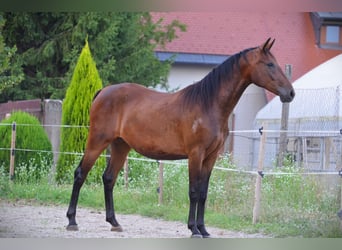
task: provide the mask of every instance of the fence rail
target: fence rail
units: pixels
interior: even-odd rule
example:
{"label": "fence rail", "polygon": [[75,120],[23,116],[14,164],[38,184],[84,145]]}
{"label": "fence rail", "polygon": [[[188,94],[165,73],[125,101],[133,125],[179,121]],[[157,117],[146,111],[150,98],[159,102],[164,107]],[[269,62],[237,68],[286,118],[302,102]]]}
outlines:
{"label": "fence rail", "polygon": [[[246,134],[246,133],[250,134],[252,133],[261,135],[264,132],[269,133],[267,134],[274,133],[290,133],[317,134],[325,134],[338,135],[342,135],[342,127],[341,129],[331,130],[285,130],[265,129],[262,127],[258,128],[260,129],[242,130],[230,130],[229,133],[232,134]],[[66,125],[46,124],[37,125],[35,124],[16,124],[19,126],[31,126],[50,127],[71,128],[88,128],[91,126],[85,125]],[[11,126],[14,124],[12,123],[0,123],[0,126]]]}
{"label": "fence rail", "polygon": [[[265,132],[268,136],[262,141],[261,146],[264,144],[279,144],[267,140],[266,138],[270,136],[270,134],[275,133],[289,133],[313,134],[317,135],[322,134],[328,134],[332,136],[342,136],[342,129],[338,130],[312,130],[300,131],[278,130],[266,129],[262,126],[261,128],[253,130],[234,130],[230,131],[230,134],[238,136],[241,134],[249,134],[260,135],[260,139],[255,137],[256,136],[246,137],[255,140],[260,140]],[[0,148],[0,150],[5,150],[9,151],[13,156],[15,151],[22,152],[36,152],[58,154],[64,154],[81,156],[84,154],[80,152],[64,152],[53,150],[37,150],[26,148],[21,148],[15,147],[16,128],[22,126],[31,126],[54,127],[79,128],[89,128],[89,126],[73,125],[58,125],[48,124],[40,125],[24,124],[8,123],[0,124],[0,126],[12,126],[12,138],[10,147],[6,148]],[[219,166],[215,166],[214,169],[225,171],[230,171],[243,173],[247,173],[256,175],[261,172],[265,175],[292,175],[296,174],[305,175],[333,175],[335,174],[342,175],[342,170],[336,171],[317,171],[309,172],[293,173],[289,173],[269,171],[258,171],[239,169],[231,169]],[[162,160],[158,160],[158,162],[168,164],[178,165],[182,165],[186,166],[187,162],[183,160],[179,161],[179,160],[172,161]],[[133,160],[151,162],[156,162],[156,160],[145,158],[136,158],[128,157],[129,160]],[[102,154],[101,157],[110,157],[110,155],[106,155]]]}

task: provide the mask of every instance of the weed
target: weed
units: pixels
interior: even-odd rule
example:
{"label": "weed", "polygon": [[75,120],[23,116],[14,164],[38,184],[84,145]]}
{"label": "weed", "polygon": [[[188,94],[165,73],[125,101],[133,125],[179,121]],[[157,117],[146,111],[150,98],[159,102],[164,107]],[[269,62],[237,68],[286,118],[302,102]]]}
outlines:
{"label": "weed", "polygon": [[[321,178],[303,175],[302,170],[289,165],[275,171],[284,173],[280,175],[267,175],[263,178],[260,223],[252,225],[252,215],[254,200],[255,176],[237,171],[237,167],[231,163],[229,155],[219,158],[217,165],[224,169],[214,169],[210,181],[206,214],[206,221],[208,225],[251,233],[263,233],[278,237],[342,237],[339,226],[340,222],[335,213],[340,209],[340,182],[329,188],[321,184]],[[128,189],[125,188],[123,174],[119,175],[114,191],[115,208],[118,213],[134,213],[142,215],[186,222],[189,204],[188,195],[188,170],[185,162],[177,165],[165,163],[164,168],[163,205],[158,205],[158,189],[159,168],[157,162],[147,162],[140,160],[129,160],[129,180]],[[0,165],[0,198],[11,199],[27,199],[47,203],[68,204],[71,192],[71,186],[69,181],[59,185],[49,183],[49,176],[48,171],[41,172],[39,179],[32,176],[35,171],[29,169],[34,168],[34,164],[29,163],[16,170],[18,177],[14,183],[10,184],[8,175]],[[81,190],[79,202],[82,206],[104,209],[103,187],[101,182],[89,180]],[[73,171],[68,173],[72,181]]]}

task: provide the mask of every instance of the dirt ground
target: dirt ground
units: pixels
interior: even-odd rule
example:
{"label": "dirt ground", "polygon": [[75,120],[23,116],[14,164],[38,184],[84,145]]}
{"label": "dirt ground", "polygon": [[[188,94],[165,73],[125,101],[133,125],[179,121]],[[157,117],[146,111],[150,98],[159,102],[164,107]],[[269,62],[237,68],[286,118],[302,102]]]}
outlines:
{"label": "dirt ground", "polygon": [[[21,201],[15,202],[11,202],[0,200],[0,238],[190,238],[190,232],[187,228],[186,224],[179,222],[172,222],[144,217],[137,215],[126,215],[118,214],[117,219],[123,228],[123,232],[114,232],[110,231],[111,227],[109,223],[105,222],[105,211],[85,208],[78,208],[76,217],[80,231],[66,231],[67,219],[65,215],[67,207],[61,206],[49,206],[33,204]],[[247,234],[239,232],[235,232],[211,227],[206,227],[213,238],[262,238],[266,236],[259,234]]]}

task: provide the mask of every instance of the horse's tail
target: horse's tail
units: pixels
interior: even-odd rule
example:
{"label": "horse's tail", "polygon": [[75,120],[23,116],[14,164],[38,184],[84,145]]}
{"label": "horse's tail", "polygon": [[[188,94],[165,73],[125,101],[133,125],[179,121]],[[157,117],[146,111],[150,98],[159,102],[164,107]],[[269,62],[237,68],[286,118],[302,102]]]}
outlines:
{"label": "horse's tail", "polygon": [[100,90],[96,92],[92,100],[92,102],[95,100],[98,95],[102,90],[101,88]]}

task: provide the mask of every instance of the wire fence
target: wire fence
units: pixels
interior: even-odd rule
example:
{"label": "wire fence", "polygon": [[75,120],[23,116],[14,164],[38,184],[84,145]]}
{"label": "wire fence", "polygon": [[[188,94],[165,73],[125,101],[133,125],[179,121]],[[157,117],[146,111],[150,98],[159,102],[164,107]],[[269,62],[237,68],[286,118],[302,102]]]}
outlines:
{"label": "wire fence", "polygon": [[[251,175],[255,181],[253,212],[253,224],[258,223],[262,208],[261,199],[263,178],[270,176],[287,176],[291,178],[295,176],[317,176],[323,178],[322,176],[333,176],[336,183],[336,177],[342,176],[341,156],[342,158],[341,146],[336,150],[337,146],[334,146],[335,152],[335,156],[334,171],[331,168],[326,171],[313,171],[305,167],[304,157],[301,161],[304,171],[286,172],[268,168],[264,168],[267,156],[271,154],[268,150],[269,147],[273,148],[280,144],[273,140],[281,133],[287,133],[287,135],[294,133],[306,134],[309,136],[315,136],[324,135],[322,138],[335,138],[335,142],[341,143],[342,134],[342,130],[318,131],[295,131],[267,129],[261,127],[255,130],[231,131],[230,135],[243,138],[253,142],[252,152],[257,159],[256,167],[250,168],[236,167],[232,167],[219,160],[214,167],[214,171],[233,172],[246,175]],[[174,161],[158,160],[158,161],[146,158],[128,157],[124,167],[124,179],[125,185],[128,189],[129,178],[128,161],[156,162],[159,168],[158,173],[158,203],[162,205],[164,194],[163,190],[165,178],[164,173],[165,166],[176,165],[182,168],[187,168],[187,160],[178,160]],[[12,156],[14,151],[19,152],[51,153],[56,155],[65,154],[79,156],[83,156],[83,153],[77,152],[63,152],[56,150],[36,150],[28,148],[24,148],[16,147],[12,137],[12,143],[6,147],[1,147],[0,151],[7,151]],[[52,126],[58,128],[65,127],[74,129],[87,127],[89,126],[51,125],[41,125],[46,128]],[[342,204],[342,183],[340,180],[336,185],[340,191],[335,196]],[[12,126],[12,128],[23,126],[36,126],[28,124],[0,124],[0,126]],[[334,147],[329,147],[321,148],[323,155],[329,156],[323,151]],[[341,231],[342,229],[342,208],[338,214],[341,221]],[[14,170],[10,168],[10,179],[14,172]],[[104,154],[100,156],[110,158],[110,155]],[[293,161],[290,163],[298,165],[298,157],[297,162]],[[234,160],[230,154],[229,161]],[[11,163],[12,168],[14,168],[14,162]],[[331,164],[331,159],[329,158],[328,163]],[[286,141],[289,145],[291,140]],[[257,143],[258,147],[254,147]],[[330,136],[326,137],[327,133]]]}
{"label": "wire fence", "polygon": [[[237,163],[236,162],[237,168],[229,168],[215,165],[214,169],[222,171],[228,171],[252,174],[257,176],[261,172],[257,170],[256,159],[260,158],[258,151],[261,137],[264,133],[267,134],[264,143],[268,148],[264,156],[266,160],[272,155],[274,157],[271,160],[273,166],[266,168],[268,170],[261,173],[264,175],[292,175],[296,174],[307,175],[340,175],[342,178],[342,169],[341,162],[342,153],[340,149],[342,149],[342,129],[336,130],[308,130],[304,131],[290,130],[285,130],[265,129],[262,127],[252,130],[236,130],[230,131],[230,136],[231,136],[248,140],[251,145],[248,147],[253,153],[252,160],[250,155],[249,157],[248,167],[242,166]],[[291,148],[291,144],[293,144],[293,138],[298,141],[297,134],[306,135],[305,139],[314,137],[317,138],[329,138],[327,139],[335,138],[334,142],[338,144],[338,147],[334,146],[335,151],[335,155],[337,158],[333,168],[329,168],[326,170],[319,171],[306,168],[308,171],[297,173],[287,173],[274,171],[274,159],[276,155],[277,148],[280,144],[278,140],[281,133],[286,133],[288,136],[286,143],[288,145],[287,154],[293,157],[292,161],[298,164],[299,162],[304,163],[302,158],[300,162],[294,155],[293,148]],[[51,153],[55,155],[59,155],[63,154],[68,155],[83,156],[83,153],[79,152],[63,152],[56,150],[36,150],[28,148],[11,148],[11,144],[6,147],[0,147],[0,151],[30,152],[43,153]],[[89,128],[89,126],[69,125],[65,125],[45,124],[41,125],[23,124],[16,124],[17,127],[36,126],[62,128]],[[187,161],[181,160],[183,161],[158,161],[166,164],[187,166]],[[128,157],[127,159],[130,160],[150,162],[156,162],[156,160],[141,158]],[[13,126],[13,123],[2,123],[0,126]],[[102,154],[101,157],[109,158],[111,155]],[[229,152],[230,156],[234,159],[233,152]],[[242,154],[244,158],[247,155],[243,153]],[[305,140],[301,136],[300,139]],[[340,150],[337,153],[336,150]]]}

